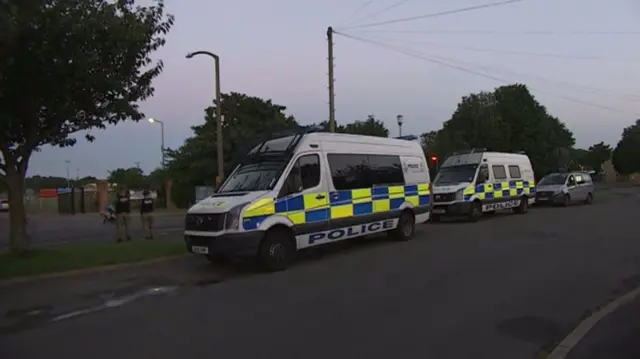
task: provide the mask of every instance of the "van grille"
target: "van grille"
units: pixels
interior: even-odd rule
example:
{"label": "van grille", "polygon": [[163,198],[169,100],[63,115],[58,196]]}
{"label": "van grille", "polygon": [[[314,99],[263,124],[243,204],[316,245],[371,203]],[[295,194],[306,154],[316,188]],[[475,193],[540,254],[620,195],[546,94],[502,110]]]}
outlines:
{"label": "van grille", "polygon": [[225,213],[219,214],[187,214],[185,221],[185,230],[196,231],[220,231],[224,229]]}
{"label": "van grille", "polygon": [[434,202],[437,203],[447,202],[451,202],[455,200],[455,193],[442,193],[438,194],[434,194]]}

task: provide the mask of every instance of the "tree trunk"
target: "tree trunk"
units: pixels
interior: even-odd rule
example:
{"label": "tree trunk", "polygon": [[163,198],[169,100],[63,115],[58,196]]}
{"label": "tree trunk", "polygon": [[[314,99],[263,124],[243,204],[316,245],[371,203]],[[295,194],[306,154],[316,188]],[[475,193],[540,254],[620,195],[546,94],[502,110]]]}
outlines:
{"label": "tree trunk", "polygon": [[9,213],[10,235],[10,249],[13,254],[21,254],[25,253],[29,246],[29,240],[27,230],[26,212],[24,203],[25,181],[24,175],[13,171],[7,171],[6,182],[9,198]]}

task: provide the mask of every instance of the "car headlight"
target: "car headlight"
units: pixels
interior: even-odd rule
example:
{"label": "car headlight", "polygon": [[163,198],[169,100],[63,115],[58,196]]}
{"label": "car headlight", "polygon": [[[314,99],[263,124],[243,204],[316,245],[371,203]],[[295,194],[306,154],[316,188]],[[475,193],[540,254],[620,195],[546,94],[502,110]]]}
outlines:
{"label": "car headlight", "polygon": [[231,230],[235,230],[239,228],[240,215],[243,209],[248,203],[244,203],[235,206],[229,210],[226,214],[225,221],[225,229]]}
{"label": "car headlight", "polygon": [[460,201],[464,199],[464,188],[460,189],[455,192],[455,199],[456,201]]}

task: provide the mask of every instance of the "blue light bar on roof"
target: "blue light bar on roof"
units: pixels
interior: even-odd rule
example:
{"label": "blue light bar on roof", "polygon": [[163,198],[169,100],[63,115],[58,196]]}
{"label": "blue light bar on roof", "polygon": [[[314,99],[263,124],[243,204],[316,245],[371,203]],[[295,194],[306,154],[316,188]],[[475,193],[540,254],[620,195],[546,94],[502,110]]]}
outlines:
{"label": "blue light bar on roof", "polygon": [[395,137],[395,139],[399,139],[413,141],[418,140],[418,137],[414,135],[407,135],[403,136]]}

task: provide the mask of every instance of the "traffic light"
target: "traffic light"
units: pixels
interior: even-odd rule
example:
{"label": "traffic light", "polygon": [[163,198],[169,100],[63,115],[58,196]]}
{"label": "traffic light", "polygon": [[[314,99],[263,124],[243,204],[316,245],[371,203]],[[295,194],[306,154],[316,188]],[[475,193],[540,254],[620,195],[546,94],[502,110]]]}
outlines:
{"label": "traffic light", "polygon": [[432,163],[433,161],[434,163],[437,162],[438,158],[438,157],[434,155],[435,156],[431,156]]}

